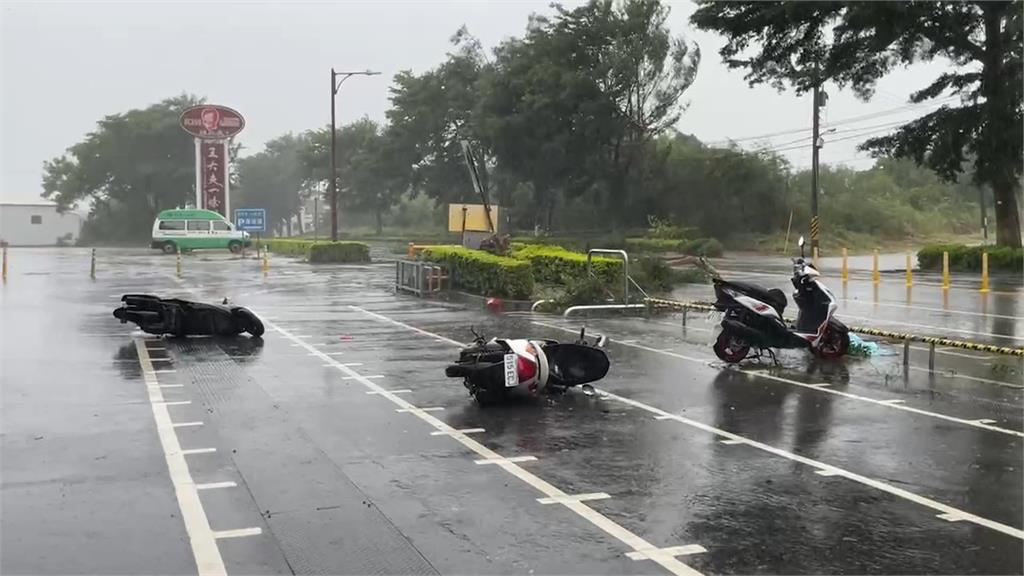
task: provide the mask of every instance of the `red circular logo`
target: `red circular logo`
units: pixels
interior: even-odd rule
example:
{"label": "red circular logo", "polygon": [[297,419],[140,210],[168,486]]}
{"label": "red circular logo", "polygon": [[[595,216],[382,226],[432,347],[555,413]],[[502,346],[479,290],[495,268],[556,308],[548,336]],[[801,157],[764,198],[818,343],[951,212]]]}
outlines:
{"label": "red circular logo", "polygon": [[180,124],[183,130],[196,137],[202,139],[219,140],[229,138],[240,132],[245,126],[244,118],[235,110],[224,106],[204,104],[186,109],[180,117]]}

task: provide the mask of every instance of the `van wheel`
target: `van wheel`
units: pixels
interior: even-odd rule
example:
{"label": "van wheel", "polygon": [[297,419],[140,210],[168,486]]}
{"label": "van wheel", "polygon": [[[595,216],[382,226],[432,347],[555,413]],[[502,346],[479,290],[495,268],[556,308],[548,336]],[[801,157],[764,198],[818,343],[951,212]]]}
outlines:
{"label": "van wheel", "polygon": [[238,241],[232,241],[228,244],[228,248],[231,253],[236,254],[240,253],[242,250],[242,243]]}
{"label": "van wheel", "polygon": [[176,249],[176,245],[172,242],[165,242],[161,247],[163,254],[171,254],[175,253]]}

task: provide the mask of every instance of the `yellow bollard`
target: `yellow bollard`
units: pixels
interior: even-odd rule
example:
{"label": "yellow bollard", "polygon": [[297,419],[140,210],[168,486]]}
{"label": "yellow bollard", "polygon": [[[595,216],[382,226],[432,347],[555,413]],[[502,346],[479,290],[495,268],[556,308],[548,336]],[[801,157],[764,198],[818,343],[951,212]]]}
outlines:
{"label": "yellow bollard", "polygon": [[847,262],[848,254],[848,250],[844,247],[842,250],[842,261],[841,278],[843,283],[846,283],[848,280],[848,260]]}
{"label": "yellow bollard", "polygon": [[872,277],[873,283],[877,284],[880,283],[879,255],[879,250],[875,248],[873,255],[873,273]]}
{"label": "yellow bollard", "polygon": [[6,283],[8,268],[8,259],[7,248],[5,244],[2,250],[2,280]]}
{"label": "yellow bollard", "polygon": [[950,287],[949,257],[948,251],[943,251],[943,262],[942,285],[942,289],[947,291]]}
{"label": "yellow bollard", "polygon": [[819,255],[819,251],[817,246],[812,248],[812,262],[819,271],[821,271],[821,267],[818,261],[819,260],[818,255]]}
{"label": "yellow bollard", "polygon": [[94,247],[91,252],[90,278],[95,279],[96,275],[96,251]]}
{"label": "yellow bollard", "polygon": [[269,249],[265,247],[264,250],[264,255],[262,265],[262,271],[264,276],[267,276],[269,271]]}
{"label": "yellow bollard", "polygon": [[181,279],[182,273],[182,269],[181,252],[180,247],[177,248],[176,263],[176,276]]}
{"label": "yellow bollard", "polygon": [[414,245],[413,241],[408,243],[407,255],[408,259],[412,260],[413,259],[415,254],[414,249]]}
{"label": "yellow bollard", "polygon": [[912,265],[911,254],[907,252],[906,257],[906,287],[911,288],[913,284]]}
{"label": "yellow bollard", "polygon": [[985,293],[989,292],[989,285],[988,262],[988,256],[987,252],[982,252],[982,274],[980,292]]}

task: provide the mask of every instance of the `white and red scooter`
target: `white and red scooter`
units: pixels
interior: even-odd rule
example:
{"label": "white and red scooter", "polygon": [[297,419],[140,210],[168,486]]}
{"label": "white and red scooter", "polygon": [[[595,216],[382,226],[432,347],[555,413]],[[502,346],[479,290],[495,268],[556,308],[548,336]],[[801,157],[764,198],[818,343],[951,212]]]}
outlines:
{"label": "white and red scooter", "polygon": [[553,340],[535,339],[486,339],[478,335],[473,343],[460,351],[459,360],[447,367],[445,372],[448,377],[461,378],[472,396],[482,405],[497,401],[511,395],[526,396],[537,396],[545,392],[561,393],[573,386],[587,384],[601,379],[607,374],[610,364],[603,347],[606,339],[602,337],[591,343],[587,342],[581,329],[580,339],[573,343],[562,343]]}

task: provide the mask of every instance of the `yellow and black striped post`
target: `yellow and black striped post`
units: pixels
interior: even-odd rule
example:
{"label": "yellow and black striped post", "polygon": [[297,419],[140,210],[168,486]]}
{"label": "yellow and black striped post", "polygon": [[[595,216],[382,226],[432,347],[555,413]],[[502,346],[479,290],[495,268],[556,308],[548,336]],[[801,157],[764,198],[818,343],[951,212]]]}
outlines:
{"label": "yellow and black striped post", "polygon": [[813,215],[811,221],[811,242],[812,252],[815,258],[817,257],[816,251],[819,246],[820,223],[818,215]]}
{"label": "yellow and black striped post", "polygon": [[178,246],[176,256],[176,277],[181,279],[182,271],[181,250]]}

